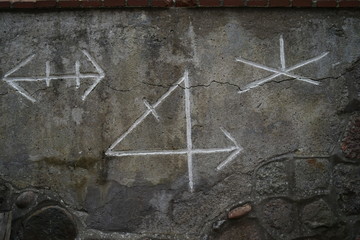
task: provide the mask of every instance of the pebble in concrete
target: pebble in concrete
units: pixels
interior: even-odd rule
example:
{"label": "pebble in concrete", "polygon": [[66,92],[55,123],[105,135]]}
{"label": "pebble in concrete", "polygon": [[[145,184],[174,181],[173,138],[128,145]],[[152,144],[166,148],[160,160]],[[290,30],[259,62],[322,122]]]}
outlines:
{"label": "pebble in concrete", "polygon": [[245,205],[238,207],[235,208],[229,211],[228,216],[229,219],[234,219],[239,218],[249,213],[252,209],[251,205],[249,204],[245,204]]}

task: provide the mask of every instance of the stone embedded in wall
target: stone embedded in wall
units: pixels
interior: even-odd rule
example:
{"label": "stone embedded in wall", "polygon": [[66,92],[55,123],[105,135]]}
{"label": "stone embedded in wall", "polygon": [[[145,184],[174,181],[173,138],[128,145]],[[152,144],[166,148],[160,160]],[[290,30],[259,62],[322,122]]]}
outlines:
{"label": "stone embedded in wall", "polygon": [[33,204],[35,203],[37,197],[35,193],[32,191],[28,191],[21,193],[17,198],[15,202],[15,203],[17,207],[22,209],[23,208],[27,208]]}
{"label": "stone embedded in wall", "polygon": [[0,182],[0,212],[9,211],[11,210],[11,189],[10,185],[5,184]]}
{"label": "stone embedded in wall", "polygon": [[330,175],[331,174],[329,161],[326,159],[317,159],[314,158],[310,159],[299,159],[295,161],[295,195],[299,197],[310,197],[316,195],[327,194],[329,193]]}
{"label": "stone embedded in wall", "polygon": [[257,171],[255,176],[256,178],[256,192],[261,196],[286,195],[288,195],[289,191],[289,186],[287,173],[286,168],[286,163],[284,162],[275,161],[264,165],[260,167]]}
{"label": "stone embedded in wall", "polygon": [[310,203],[303,207],[301,214],[302,220],[302,222],[307,228],[312,230],[323,227],[328,228],[332,227],[335,223],[335,216],[330,207],[324,200],[321,199]]}
{"label": "stone embedded in wall", "polygon": [[0,212],[0,239],[4,240],[8,240],[10,238],[11,230],[12,212],[10,211],[8,212]]}
{"label": "stone embedded in wall", "polygon": [[355,165],[349,164],[339,164],[335,166],[333,171],[335,192],[336,192],[338,206],[342,212],[346,215],[360,215],[360,178],[359,180],[360,172],[360,167]]}
{"label": "stone embedded in wall", "polygon": [[22,220],[19,229],[13,229],[12,238],[22,240],[37,240],[42,239],[65,240],[74,240],[77,235],[77,228],[73,218],[65,209],[59,206],[48,206],[36,209],[30,213],[27,217]]}
{"label": "stone embedded in wall", "polygon": [[281,198],[276,198],[265,201],[263,205],[260,217],[263,224],[268,231],[270,235],[277,239],[287,239],[293,234],[297,234],[296,215],[296,207],[293,203]]}
{"label": "stone embedded in wall", "polygon": [[219,232],[214,234],[208,238],[211,240],[251,240],[264,240],[264,236],[262,232],[261,234],[261,229],[257,222],[252,219],[243,219],[241,220],[237,220],[232,222]]}
{"label": "stone embedded in wall", "polygon": [[350,159],[356,160],[360,160],[360,116],[356,116],[351,119],[348,126],[344,137],[342,141],[342,145],[341,147],[346,157]]}
{"label": "stone embedded in wall", "polygon": [[107,231],[114,231],[129,232],[134,231],[139,223],[147,216],[151,214],[154,210],[150,203],[150,199],[152,198],[151,192],[152,188],[133,187],[131,188],[125,187],[115,182],[111,182],[108,186],[102,186],[102,189],[91,188],[86,197],[86,211],[90,214],[86,220],[87,225],[92,228]]}
{"label": "stone embedded in wall", "polygon": [[228,216],[229,219],[234,219],[239,218],[246,215],[247,214],[252,210],[252,208],[250,204],[245,204],[241,206],[239,206],[229,211]]}

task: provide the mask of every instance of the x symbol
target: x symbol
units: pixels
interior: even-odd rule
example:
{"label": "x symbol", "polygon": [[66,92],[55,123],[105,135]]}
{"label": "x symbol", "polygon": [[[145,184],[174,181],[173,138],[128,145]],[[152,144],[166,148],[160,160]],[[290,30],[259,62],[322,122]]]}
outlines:
{"label": "x symbol", "polygon": [[255,88],[281,75],[289,77],[312,84],[316,85],[320,85],[320,82],[295,74],[289,72],[321,59],[326,56],[329,52],[326,52],[318,56],[299,63],[291,67],[287,68],[286,67],[285,63],[284,42],[282,34],[280,37],[280,55],[281,69],[276,69],[241,58],[237,58],[236,61],[244,63],[260,69],[262,69],[274,73],[274,74],[262,79],[253,82],[245,86],[244,89],[239,91],[239,93],[243,93],[248,91],[253,88]]}

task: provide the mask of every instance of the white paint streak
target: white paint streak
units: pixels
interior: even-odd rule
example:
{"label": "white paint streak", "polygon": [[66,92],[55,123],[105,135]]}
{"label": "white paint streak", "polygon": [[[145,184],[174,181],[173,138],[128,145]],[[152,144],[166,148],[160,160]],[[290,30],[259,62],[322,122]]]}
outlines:
{"label": "white paint streak", "polygon": [[50,75],[50,62],[48,61],[46,61],[46,70],[45,68],[46,74],[46,79],[45,77],[46,86],[49,87],[50,85],[50,80],[51,82]]}
{"label": "white paint streak", "polygon": [[232,152],[235,150],[239,151],[237,147],[231,147],[227,148],[220,148],[200,149],[194,149],[190,151],[188,149],[170,150],[149,150],[129,151],[108,151],[106,154],[109,156],[115,156],[119,157],[128,156],[141,156],[162,155],[183,155],[191,153],[192,154],[200,154],[221,153]]}
{"label": "white paint streak", "polygon": [[20,64],[15,67],[8,72],[4,75],[4,78],[6,78],[10,75],[18,70],[22,67],[24,66],[32,60],[36,55],[37,54],[34,54],[30,56],[21,62],[20,63]]}
{"label": "white paint streak", "polygon": [[100,67],[94,59],[86,50],[82,50],[82,51],[86,56],[92,64],[93,64],[97,71],[99,75],[95,80],[93,84],[86,90],[84,95],[82,97],[83,102],[86,98],[91,92],[105,76],[105,74],[101,67]]}
{"label": "white paint streak", "polygon": [[280,53],[281,69],[283,71],[285,71],[286,67],[285,61],[285,57],[284,42],[283,36],[281,34],[280,39]]}
{"label": "white paint streak", "polygon": [[311,63],[319,60],[326,56],[328,52],[323,53],[318,56],[299,63],[289,68],[286,68],[285,52],[284,47],[284,42],[282,34],[280,37],[280,56],[281,68],[280,70],[269,67],[241,58],[237,58],[236,61],[244,63],[260,69],[275,73],[275,74],[269,76],[259,80],[253,82],[247,85],[241,90],[237,93],[243,93],[248,91],[274,79],[275,78],[282,75],[297,79],[297,80],[306,82],[315,85],[319,85],[320,82],[298,75],[289,72],[304,66]]}
{"label": "white paint streak", "polygon": [[219,170],[221,170],[223,168],[232,161],[236,158],[236,156],[244,149],[236,142],[235,138],[232,137],[230,133],[223,128],[220,128],[221,130],[230,141],[232,141],[235,146],[234,151],[228,158],[218,165],[216,169]]}
{"label": "white paint streak", "polygon": [[199,67],[200,63],[199,55],[198,55],[196,43],[196,37],[192,23],[190,21],[189,32],[190,42],[193,53],[192,60],[195,66],[198,67]]}
{"label": "white paint streak", "polygon": [[80,86],[80,63],[81,62],[77,61],[75,63],[75,74],[76,78],[75,79],[76,84],[76,88],[77,90]]}
{"label": "white paint streak", "polygon": [[160,120],[159,116],[155,110],[148,102],[145,98],[143,101],[146,107],[150,110],[152,114],[158,122]]}
{"label": "white paint streak", "polygon": [[51,80],[61,80],[74,79],[76,83],[77,90],[80,86],[80,80],[86,78],[95,78],[94,83],[87,89],[82,97],[82,100],[85,100],[86,98],[101,80],[104,78],[105,74],[101,68],[96,62],[90,55],[87,51],[83,50],[82,51],[93,65],[98,73],[96,74],[80,74],[80,62],[78,61],[75,62],[75,74],[65,75],[58,75],[60,76],[50,74],[50,62],[46,60],[45,69],[45,76],[33,77],[10,77],[8,76],[17,71],[22,67],[29,63],[35,56],[34,54],[24,60],[18,65],[4,75],[3,81],[7,82],[9,85],[15,89],[22,95],[31,101],[36,103],[36,100],[23,88],[19,86],[17,82],[36,82],[45,81],[47,87],[49,87]]}
{"label": "white paint streak", "polygon": [[193,173],[193,169],[192,148],[192,133],[191,112],[191,108],[190,91],[190,87],[188,75],[188,73],[186,70],[184,77],[185,90],[184,88],[185,96],[185,107],[186,125],[186,129],[187,147],[188,153],[187,151],[188,168],[188,172],[189,184],[190,192],[194,191]]}
{"label": "white paint streak", "polygon": [[34,103],[35,102],[37,101],[24,90],[24,89],[14,82],[10,82],[6,81],[7,83],[15,89],[22,95],[29,100]]}

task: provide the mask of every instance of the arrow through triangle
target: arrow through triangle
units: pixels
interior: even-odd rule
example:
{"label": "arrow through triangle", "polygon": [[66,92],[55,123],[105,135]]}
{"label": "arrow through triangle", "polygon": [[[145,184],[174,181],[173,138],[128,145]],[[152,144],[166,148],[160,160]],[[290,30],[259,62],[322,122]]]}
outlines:
{"label": "arrow through triangle", "polygon": [[[231,153],[228,157],[217,166],[216,170],[221,170],[228,164],[234,160],[243,149],[231,135],[230,133],[223,128],[220,128],[226,137],[232,142],[232,146],[223,148],[209,148],[201,149],[193,148],[192,135],[191,110],[190,91],[189,75],[188,71],[185,71],[184,75],[164,94],[152,105],[146,101],[143,102],[147,109],[108,149],[105,154],[108,156],[120,157],[129,156],[140,156],[163,155],[187,155],[189,188],[192,193],[194,190],[193,165],[193,154],[200,154],[225,153]],[[171,150],[114,150],[120,143],[150,115],[152,115],[157,121],[161,121],[161,119],[156,111],[157,107],[164,101],[178,88],[180,84],[184,84],[185,108],[186,130],[186,137],[187,147],[183,149]]]}

